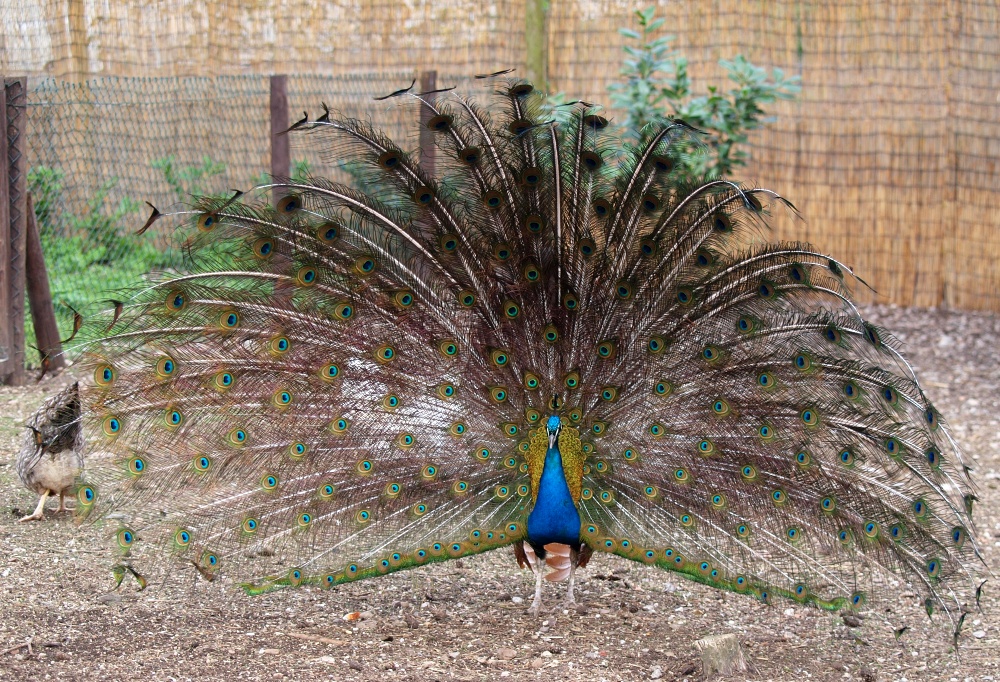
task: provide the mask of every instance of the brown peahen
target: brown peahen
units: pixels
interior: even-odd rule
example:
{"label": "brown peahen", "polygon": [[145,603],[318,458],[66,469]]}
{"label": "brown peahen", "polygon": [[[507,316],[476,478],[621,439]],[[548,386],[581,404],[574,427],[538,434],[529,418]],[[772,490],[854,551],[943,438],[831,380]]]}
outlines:
{"label": "brown peahen", "polygon": [[[458,96],[395,94],[421,110],[436,147],[433,176],[409,152],[363,121],[307,118],[292,127],[331,158],[353,163],[366,191],[319,178],[281,180],[229,198],[200,198],[187,212],[190,271],[154,279],[109,315],[111,333],[88,348],[92,377],[83,394],[88,433],[115,456],[89,467],[77,499],[80,514],[112,519],[115,542],[137,573],[156,561],[192,564],[204,575],[229,573],[251,593],[288,586],[339,584],[512,545],[526,563],[525,543],[543,560],[547,543],[563,545],[570,573],[593,552],[608,552],[767,602],[779,597],[830,609],[853,608],[912,589],[957,620],[980,571],[971,520],[973,494],[959,449],[889,334],[864,320],[850,300],[855,277],[847,266],[800,243],[763,243],[758,237],[770,208],[789,205],[773,192],[722,179],[693,183],[683,163],[700,136],[682,121],[664,120],[637,131],[639,142],[625,145],[594,106],[580,101],[558,109],[558,122],[528,82],[503,80],[489,108]],[[538,565],[534,613],[539,609],[543,567]]]}
{"label": "brown peahen", "polygon": [[41,496],[34,512],[19,521],[43,520],[45,504],[48,497],[58,495],[60,502],[58,512],[66,511],[65,496],[67,492],[73,493],[76,488],[77,479],[83,468],[84,433],[81,424],[81,409],[78,383],[73,383],[49,399],[27,422],[24,442],[15,459],[15,469],[24,486]]}

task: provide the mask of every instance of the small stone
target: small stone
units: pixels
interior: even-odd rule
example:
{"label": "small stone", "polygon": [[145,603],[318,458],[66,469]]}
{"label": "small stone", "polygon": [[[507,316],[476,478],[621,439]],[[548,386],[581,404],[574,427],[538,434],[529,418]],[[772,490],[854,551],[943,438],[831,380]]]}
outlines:
{"label": "small stone", "polygon": [[102,594],[99,598],[98,596],[98,602],[106,604],[114,604],[119,603],[123,600],[120,595],[113,593]]}
{"label": "small stone", "polygon": [[457,659],[460,655],[460,652],[456,651],[455,651],[447,653],[449,654],[447,655],[453,659]]}
{"label": "small stone", "polygon": [[340,665],[340,662],[335,658],[331,656],[325,655],[317,659],[316,658],[317,662],[329,665]]}
{"label": "small stone", "polygon": [[973,632],[973,636],[978,639],[981,639],[985,637],[986,633],[984,630],[977,630]]}
{"label": "small stone", "polygon": [[544,650],[546,651],[542,651],[539,655],[545,658],[553,656],[551,652],[547,650]]}
{"label": "small stone", "polygon": [[364,668],[363,667],[358,661],[352,660],[348,662],[348,664],[350,668],[356,671],[360,671]]}
{"label": "small stone", "polygon": [[[735,634],[707,636],[695,642],[696,647],[701,653],[704,677],[708,678],[718,672],[725,676],[738,672],[747,672],[748,666],[739,639]],[[684,675],[690,674],[685,671]]]}
{"label": "small stone", "polygon": [[511,596],[511,601],[515,604],[519,604],[523,603],[524,599],[522,597],[518,596],[513,596],[512,598]]}
{"label": "small stone", "polygon": [[263,649],[259,652],[263,655],[278,655],[281,653],[279,649]]}
{"label": "small stone", "polygon": [[546,661],[540,658],[536,658],[531,661],[530,666],[533,669],[540,669],[546,665]]}
{"label": "small stone", "polygon": [[654,666],[651,671],[650,675],[650,679],[655,680],[660,679],[663,674],[662,669],[658,666]]}
{"label": "small stone", "polygon": [[515,658],[517,654],[517,650],[510,648],[502,648],[497,651],[497,658],[504,660],[511,660]]}

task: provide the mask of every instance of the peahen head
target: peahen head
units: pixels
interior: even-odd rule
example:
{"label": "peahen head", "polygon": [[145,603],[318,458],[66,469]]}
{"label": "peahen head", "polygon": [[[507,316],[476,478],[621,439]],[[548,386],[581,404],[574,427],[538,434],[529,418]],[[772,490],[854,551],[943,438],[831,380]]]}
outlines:
{"label": "peahen head", "polygon": [[546,424],[546,428],[548,436],[548,444],[549,448],[555,448],[561,428],[561,420],[559,416],[555,415],[551,415]]}

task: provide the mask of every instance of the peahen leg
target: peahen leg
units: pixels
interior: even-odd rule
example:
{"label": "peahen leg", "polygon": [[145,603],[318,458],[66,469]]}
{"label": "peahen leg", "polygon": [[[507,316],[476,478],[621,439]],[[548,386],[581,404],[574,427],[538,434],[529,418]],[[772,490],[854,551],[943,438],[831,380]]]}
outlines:
{"label": "peahen leg", "polygon": [[45,489],[41,495],[35,510],[32,514],[21,518],[19,522],[25,522],[33,520],[42,520],[44,515],[44,507],[46,500],[50,493],[49,489]]}
{"label": "peahen leg", "polygon": [[65,506],[65,490],[61,490],[59,494],[60,504],[58,509],[57,509],[56,513],[68,512],[72,512],[73,510]]}
{"label": "peahen leg", "polygon": [[532,567],[536,579],[535,594],[533,602],[527,613],[532,616],[537,616],[541,607],[541,600],[542,584],[546,565],[544,560],[539,560]]}

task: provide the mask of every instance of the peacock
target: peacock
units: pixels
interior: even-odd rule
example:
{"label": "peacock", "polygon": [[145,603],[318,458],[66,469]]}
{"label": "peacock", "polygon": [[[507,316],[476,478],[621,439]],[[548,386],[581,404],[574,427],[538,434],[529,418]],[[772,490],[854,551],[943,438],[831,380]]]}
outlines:
{"label": "peacock", "polygon": [[[84,430],[107,456],[88,467],[77,493],[77,515],[102,522],[122,563],[138,576],[153,567],[192,566],[207,579],[224,573],[251,594],[305,585],[323,588],[506,547],[536,572],[531,614],[540,612],[545,558],[560,561],[572,603],[574,572],[597,552],[610,553],[765,602],[785,599],[830,610],[859,609],[911,590],[959,623],[981,569],[971,516],[975,493],[961,452],[890,333],[862,319],[850,292],[864,283],[843,263],[804,244],[764,240],[768,214],[795,208],[775,192],[723,179],[696,179],[687,169],[704,136],[682,120],[658,119],[626,139],[596,106],[584,101],[552,105],[528,82],[503,74],[488,79],[489,102],[451,92],[393,93],[434,144],[432,173],[426,148],[406,150],[369,123],[324,111],[291,126],[298,139],[328,159],[352,163],[355,186],[319,177],[277,178],[250,191],[197,198],[175,214],[188,263],[184,271],[153,276],[118,302],[86,344],[81,392]],[[144,229],[165,215],[155,208]]]}
{"label": "peacock", "polygon": [[21,522],[43,519],[46,500],[50,496],[58,495],[60,502],[57,512],[69,511],[64,504],[67,492],[72,494],[83,467],[84,434],[81,425],[81,407],[78,382],[74,382],[47,400],[43,406],[28,420],[23,444],[15,459],[15,469],[24,486],[39,495],[39,500],[33,513],[20,519]]}

